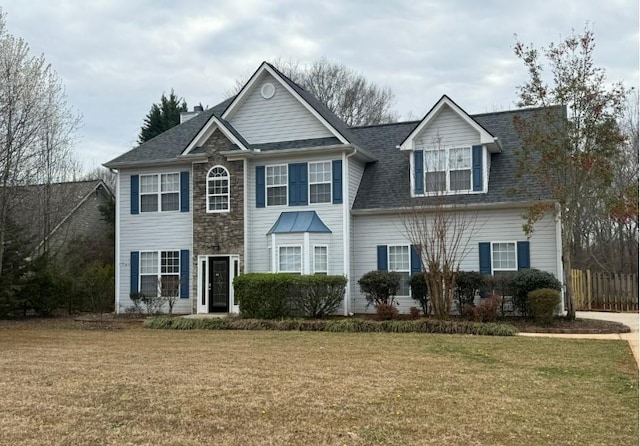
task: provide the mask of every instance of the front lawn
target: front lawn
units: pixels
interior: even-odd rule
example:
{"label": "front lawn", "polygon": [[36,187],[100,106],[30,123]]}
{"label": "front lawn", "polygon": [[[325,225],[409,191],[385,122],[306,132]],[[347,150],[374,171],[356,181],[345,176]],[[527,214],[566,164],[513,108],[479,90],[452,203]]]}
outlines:
{"label": "front lawn", "polygon": [[0,444],[21,445],[151,444],[156,445],[373,445],[377,444],[490,445],[638,445],[638,374],[627,342],[513,337],[503,338],[456,335],[247,331],[170,331],[133,328],[85,330],[59,325],[48,329],[34,324],[0,324]]}

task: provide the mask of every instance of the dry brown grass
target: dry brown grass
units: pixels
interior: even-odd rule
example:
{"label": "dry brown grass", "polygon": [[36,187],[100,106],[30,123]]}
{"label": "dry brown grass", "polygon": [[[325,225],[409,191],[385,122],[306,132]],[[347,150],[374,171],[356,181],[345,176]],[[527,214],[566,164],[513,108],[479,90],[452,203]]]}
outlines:
{"label": "dry brown grass", "polygon": [[107,330],[78,330],[78,324],[60,324],[44,329],[38,324],[0,324],[0,445],[113,445],[136,444],[171,445],[412,445],[638,445],[638,373],[629,347],[625,342],[532,338],[505,338],[437,335],[282,332],[169,331],[137,329]]}

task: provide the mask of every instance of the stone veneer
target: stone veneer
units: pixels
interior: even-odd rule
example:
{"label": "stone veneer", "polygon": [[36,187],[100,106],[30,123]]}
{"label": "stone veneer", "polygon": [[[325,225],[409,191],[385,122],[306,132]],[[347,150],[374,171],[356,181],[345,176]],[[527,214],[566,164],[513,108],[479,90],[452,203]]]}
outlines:
{"label": "stone veneer", "polygon": [[[217,129],[203,146],[208,156],[208,163],[198,163],[193,165],[193,250],[192,272],[194,270],[192,288],[193,301],[193,313],[197,311],[197,290],[198,272],[197,259],[199,255],[215,256],[220,255],[238,255],[240,260],[239,271],[244,272],[244,174],[242,161],[229,161],[218,152],[232,149],[233,144]],[[206,213],[206,197],[207,175],[210,169],[217,165],[223,166],[228,170],[230,177],[230,212],[218,213]],[[218,242],[221,249],[214,251],[212,246]]]}

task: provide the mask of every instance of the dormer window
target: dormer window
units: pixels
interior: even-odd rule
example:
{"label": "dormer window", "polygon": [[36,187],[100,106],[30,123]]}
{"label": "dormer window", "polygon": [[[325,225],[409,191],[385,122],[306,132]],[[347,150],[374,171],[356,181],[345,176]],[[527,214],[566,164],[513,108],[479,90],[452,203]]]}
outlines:
{"label": "dormer window", "polygon": [[472,189],[471,180],[472,176],[471,167],[471,147],[464,147],[460,148],[455,148],[431,150],[424,151],[424,165],[426,193],[470,191]]}

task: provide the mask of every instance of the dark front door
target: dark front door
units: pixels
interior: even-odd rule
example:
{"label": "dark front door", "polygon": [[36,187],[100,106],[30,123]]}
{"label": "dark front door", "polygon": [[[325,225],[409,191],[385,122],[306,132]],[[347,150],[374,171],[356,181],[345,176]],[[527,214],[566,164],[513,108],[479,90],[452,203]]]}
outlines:
{"label": "dark front door", "polygon": [[230,289],[229,276],[229,257],[209,257],[209,312],[222,312],[227,313],[229,310],[229,293]]}

